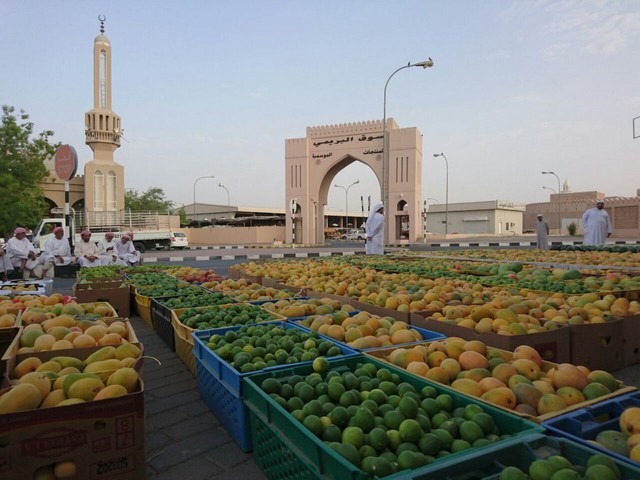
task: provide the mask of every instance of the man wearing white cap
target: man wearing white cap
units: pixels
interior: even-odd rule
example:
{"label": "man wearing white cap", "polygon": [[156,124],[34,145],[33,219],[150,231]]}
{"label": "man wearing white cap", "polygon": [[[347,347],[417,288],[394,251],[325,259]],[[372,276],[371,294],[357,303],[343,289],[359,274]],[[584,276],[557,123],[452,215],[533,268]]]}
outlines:
{"label": "man wearing white cap", "polygon": [[105,238],[98,242],[98,246],[102,260],[104,265],[114,265],[112,264],[126,265],[125,262],[119,259],[116,249],[116,243],[113,232],[106,232],[104,237]]}
{"label": "man wearing white cap", "polygon": [[77,258],[80,267],[90,267],[103,265],[103,261],[100,257],[100,253],[98,247],[95,242],[91,241],[91,233],[89,230],[85,230],[80,233],[81,241],[76,244],[74,254]]}
{"label": "man wearing white cap", "polygon": [[365,228],[366,232],[366,254],[384,254],[384,209],[382,203],[378,203],[373,208],[366,222]]}
{"label": "man wearing white cap", "polygon": [[132,240],[133,234],[132,232],[128,232],[115,242],[116,251],[120,260],[124,261],[126,265],[130,266],[134,266],[140,263],[140,254],[135,248]]}
{"label": "man wearing white cap", "polygon": [[538,214],[537,217],[536,232],[536,236],[537,248],[545,250],[549,248],[548,241],[549,228],[547,222],[543,218],[543,214]]}
{"label": "man wearing white cap", "polygon": [[612,228],[608,213],[604,209],[604,203],[602,200],[598,200],[595,207],[590,208],[585,211],[582,217],[582,225],[584,236],[583,244],[588,245],[598,245],[605,244],[607,238],[611,236]]}
{"label": "man wearing white cap", "polygon": [[19,227],[14,230],[14,235],[7,241],[7,253],[14,268],[20,268],[23,273],[23,279],[29,279],[31,276],[38,277],[34,270],[38,263],[36,254],[36,250],[32,243],[26,237],[27,230],[23,227]]}
{"label": "man wearing white cap", "polygon": [[53,229],[54,236],[49,238],[45,244],[44,251],[38,259],[38,263],[42,266],[42,271],[40,275],[43,278],[54,278],[54,265],[68,265],[71,261],[71,250],[68,240],[64,236],[64,229],[60,226],[58,226]]}

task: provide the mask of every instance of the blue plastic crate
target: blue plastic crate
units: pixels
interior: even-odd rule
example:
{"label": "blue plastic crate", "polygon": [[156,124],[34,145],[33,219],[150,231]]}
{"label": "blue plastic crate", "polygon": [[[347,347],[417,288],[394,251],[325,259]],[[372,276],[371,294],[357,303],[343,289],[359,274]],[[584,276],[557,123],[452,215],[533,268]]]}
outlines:
{"label": "blue plastic crate", "polygon": [[[379,347],[364,349],[360,349],[347,345],[350,348],[357,352],[368,352],[387,348],[398,347],[408,347],[429,341],[440,340],[446,338],[446,336],[440,333],[418,327],[409,324],[409,329],[418,331],[422,335],[423,339],[418,341]],[[299,327],[309,331],[314,331],[310,328],[300,324],[300,322],[304,317],[292,318],[288,320],[298,325]],[[316,332],[320,337],[331,340],[340,344],[345,345],[347,343],[338,342],[330,337]]]}
{"label": "blue plastic crate", "polygon": [[[585,466],[590,457],[601,452],[590,447],[582,445],[567,439],[552,437],[541,434],[534,434],[522,438],[516,443],[491,445],[485,450],[472,453],[463,458],[458,458],[449,462],[446,459],[434,466],[430,465],[409,472],[405,471],[385,478],[385,480],[430,480],[434,479],[445,480],[498,480],[505,467],[514,466],[527,473],[530,465],[536,460],[547,458],[553,455],[560,455],[568,459],[572,464]],[[632,480],[640,478],[640,469],[614,459],[621,473],[620,480]]]}
{"label": "blue plastic crate", "polygon": [[252,441],[248,410],[244,404],[242,399],[235,395],[221,383],[209,369],[198,359],[196,359],[196,378],[198,387],[201,397],[209,408],[224,426],[233,439],[244,452],[250,452],[252,449]]}
{"label": "blue plastic crate", "polygon": [[293,291],[291,297],[283,298],[276,298],[260,300],[254,300],[246,302],[255,305],[261,306],[266,303],[274,303],[280,300],[307,300],[311,298],[309,297],[298,297],[294,296]]}
{"label": "blue plastic crate", "polygon": [[598,450],[611,456],[616,459],[635,466],[640,465],[626,457],[622,456],[588,441],[594,440],[599,433],[605,430],[619,430],[619,418],[626,408],[633,407],[640,407],[640,390],[598,403],[588,407],[570,412],[542,423],[543,427],[547,429],[551,434],[570,439],[579,443]]}
{"label": "blue plastic crate", "polygon": [[[197,331],[193,331],[194,343],[193,355],[199,362],[203,363],[212,374],[230,391],[235,395],[242,398],[242,379],[257,372],[241,373],[220,357],[208,347],[206,341],[213,335],[223,335],[228,331],[232,331],[239,330],[243,326],[233,326],[216,329]],[[287,322],[273,321],[275,322],[262,322],[253,325],[265,326],[266,325],[276,325],[285,329],[296,329],[306,333],[310,331],[300,326]],[[325,340],[329,340],[339,348],[343,355],[356,355],[359,353],[344,344],[335,341],[328,337],[318,336]],[[260,372],[274,370],[294,365],[311,364],[311,361],[294,364],[278,365],[261,370]]]}

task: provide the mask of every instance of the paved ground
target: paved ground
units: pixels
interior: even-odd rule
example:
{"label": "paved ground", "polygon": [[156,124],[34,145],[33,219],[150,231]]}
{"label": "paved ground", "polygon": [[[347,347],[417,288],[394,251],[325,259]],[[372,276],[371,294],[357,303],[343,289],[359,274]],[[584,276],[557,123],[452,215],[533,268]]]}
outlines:
{"label": "paved ground", "polygon": [[179,357],[166,346],[157,334],[138,317],[134,317],[131,321],[139,339],[143,343],[145,355],[157,358],[163,364],[159,365],[150,358],[145,359],[144,375],[145,389],[147,478],[160,480],[179,479],[199,480],[208,479],[224,480],[241,479],[262,479],[266,478],[253,460],[252,455],[243,453],[200,397],[195,379]]}

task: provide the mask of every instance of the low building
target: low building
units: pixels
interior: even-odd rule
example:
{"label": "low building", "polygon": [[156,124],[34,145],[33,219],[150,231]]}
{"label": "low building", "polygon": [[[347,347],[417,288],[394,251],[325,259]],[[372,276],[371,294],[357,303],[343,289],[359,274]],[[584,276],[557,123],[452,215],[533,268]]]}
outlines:
{"label": "low building", "polygon": [[[486,234],[490,235],[521,234],[523,229],[523,215],[525,211],[524,205],[513,202],[498,200],[458,203],[429,205],[426,215],[427,231],[436,234]],[[447,220],[447,228],[445,233],[445,220]]]}

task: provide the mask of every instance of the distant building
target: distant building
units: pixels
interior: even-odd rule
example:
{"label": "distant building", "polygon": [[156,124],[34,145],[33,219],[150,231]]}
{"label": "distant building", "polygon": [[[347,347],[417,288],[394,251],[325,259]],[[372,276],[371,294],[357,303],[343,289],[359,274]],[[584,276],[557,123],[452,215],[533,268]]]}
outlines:
{"label": "distant building", "polygon": [[523,229],[523,215],[525,211],[524,205],[513,202],[498,200],[458,203],[450,203],[448,207],[444,204],[433,204],[428,207],[427,214],[427,231],[436,234],[445,234],[445,220],[448,216],[447,234],[521,234]]}

